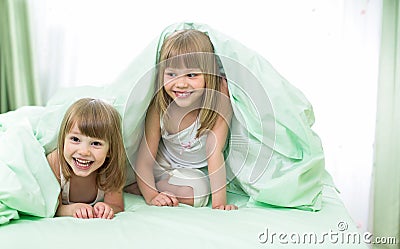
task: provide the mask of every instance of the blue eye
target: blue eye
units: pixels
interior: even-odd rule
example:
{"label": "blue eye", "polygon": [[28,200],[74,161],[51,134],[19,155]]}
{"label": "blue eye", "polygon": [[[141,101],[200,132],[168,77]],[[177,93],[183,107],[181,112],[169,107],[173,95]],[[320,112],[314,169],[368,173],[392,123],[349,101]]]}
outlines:
{"label": "blue eye", "polygon": [[170,72],[166,72],[165,75],[169,77],[175,77],[178,75],[176,73]]}
{"label": "blue eye", "polygon": [[194,73],[190,73],[186,75],[188,76],[186,77],[192,78],[197,76],[199,74]]}

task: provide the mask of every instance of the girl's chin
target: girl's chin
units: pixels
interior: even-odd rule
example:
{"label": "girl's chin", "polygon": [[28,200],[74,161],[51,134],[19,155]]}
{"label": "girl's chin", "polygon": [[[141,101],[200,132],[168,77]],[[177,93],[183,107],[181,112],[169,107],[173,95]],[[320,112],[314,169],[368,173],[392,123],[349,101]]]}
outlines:
{"label": "girl's chin", "polygon": [[196,108],[196,109],[200,107],[201,106],[199,102],[194,99],[180,99],[176,98],[175,100],[174,98],[174,102],[177,107],[183,108],[187,108],[191,107],[192,108]]}
{"label": "girl's chin", "polygon": [[90,175],[93,171],[89,170],[91,169],[83,170],[82,170],[75,168],[74,167],[73,171],[76,176],[82,177],[86,177]]}
{"label": "girl's chin", "polygon": [[178,102],[176,102],[176,106],[180,108],[188,108],[192,106],[190,103]]}

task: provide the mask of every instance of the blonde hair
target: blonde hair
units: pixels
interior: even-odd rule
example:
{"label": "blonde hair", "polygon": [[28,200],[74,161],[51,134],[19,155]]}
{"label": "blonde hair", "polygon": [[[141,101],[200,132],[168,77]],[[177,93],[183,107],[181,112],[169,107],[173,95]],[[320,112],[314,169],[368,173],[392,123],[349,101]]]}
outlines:
{"label": "blonde hair", "polygon": [[126,156],[123,142],[121,126],[121,119],[119,114],[115,108],[101,100],[89,98],[84,98],[78,100],[69,107],[64,116],[60,129],[58,140],[58,155],[60,160],[62,173],[67,180],[71,178],[72,170],[64,158],[64,141],[67,134],[71,131],[72,127],[76,124],[80,131],[83,135],[104,140],[109,143],[109,152],[104,164],[98,170],[96,179],[97,187],[105,191],[117,191],[121,190],[125,183],[126,175]]}
{"label": "blonde hair", "polygon": [[199,111],[200,126],[195,137],[199,137],[204,132],[213,128],[219,114],[215,111],[218,103],[217,93],[221,91],[221,78],[216,57],[213,46],[207,34],[197,30],[189,29],[177,31],[166,38],[161,48],[158,67],[157,86],[156,93],[152,103],[156,105],[157,110],[162,114],[166,113],[168,106],[173,100],[164,89],[163,75],[166,67],[183,67],[200,69],[204,76],[206,90],[204,93],[200,113]]}

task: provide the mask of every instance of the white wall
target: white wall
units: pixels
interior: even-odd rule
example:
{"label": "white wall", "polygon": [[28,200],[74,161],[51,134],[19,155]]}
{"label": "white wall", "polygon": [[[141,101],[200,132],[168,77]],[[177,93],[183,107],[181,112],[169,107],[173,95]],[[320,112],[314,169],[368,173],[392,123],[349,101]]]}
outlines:
{"label": "white wall", "polygon": [[38,56],[40,64],[42,89],[44,98],[48,98],[60,86],[81,85],[85,84],[98,85],[110,83],[151,40],[157,37],[166,26],[175,22],[190,21],[206,23],[214,28],[223,32],[262,54],[286,78],[294,85],[303,91],[314,107],[316,122],[314,129],[321,138],[326,155],[326,167],[333,176],[344,202],[353,218],[362,230],[366,230],[367,223],[369,190],[372,162],[372,150],[374,137],[381,0],[364,0],[356,1],[334,0],[296,0],[264,1],[248,0],[244,2],[205,0],[192,2],[175,0],[163,1],[145,1],[115,0],[111,1],[91,0],[41,0],[36,2],[35,7],[39,14],[34,16],[41,24],[37,31]]}

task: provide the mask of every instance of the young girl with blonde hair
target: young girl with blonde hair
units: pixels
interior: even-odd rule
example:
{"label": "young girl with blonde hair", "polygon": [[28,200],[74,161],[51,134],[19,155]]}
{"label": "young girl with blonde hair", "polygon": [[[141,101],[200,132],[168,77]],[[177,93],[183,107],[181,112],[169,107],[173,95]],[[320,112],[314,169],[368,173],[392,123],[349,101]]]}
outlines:
{"label": "young girl with blonde hair", "polygon": [[125,183],[126,165],[126,159],[122,136],[120,115],[114,107],[98,99],[84,98],[77,101],[69,107],[62,122],[58,138],[58,148],[47,156],[48,161],[61,186],[61,192],[59,196],[59,205],[56,212],[56,216],[72,216],[76,218],[95,218],[112,219],[115,214],[124,210],[123,194],[122,189]]}
{"label": "young girl with blonde hair", "polygon": [[[139,150],[135,166],[137,178],[137,185],[146,202],[151,205],[162,206],[175,206],[182,203],[198,207],[207,205],[210,193],[212,193],[212,208],[227,210],[238,209],[235,205],[228,205],[226,195],[226,176],[223,152],[225,146],[232,110],[230,105],[228,89],[226,81],[220,74],[216,56],[211,41],[206,34],[196,30],[182,30],[174,33],[167,37],[162,46],[157,72],[157,90],[147,112],[145,124],[145,131]],[[133,193],[137,192],[131,185],[124,190]]]}

